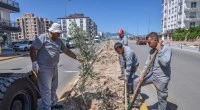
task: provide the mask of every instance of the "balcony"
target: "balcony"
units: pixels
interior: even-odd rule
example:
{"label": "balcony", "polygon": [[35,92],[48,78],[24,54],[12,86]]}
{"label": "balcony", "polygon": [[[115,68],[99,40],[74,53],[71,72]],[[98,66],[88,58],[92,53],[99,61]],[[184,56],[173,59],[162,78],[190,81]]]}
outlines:
{"label": "balcony", "polygon": [[179,2],[178,4],[180,7],[183,3],[184,2]]}
{"label": "balcony", "polygon": [[200,7],[193,8],[185,6],[185,11],[192,12],[200,11]]}
{"label": "balcony", "polygon": [[200,16],[195,17],[193,16],[186,16],[185,21],[194,21],[192,22],[200,21]]}
{"label": "balcony", "polygon": [[10,10],[13,12],[20,12],[19,5],[17,2],[10,0],[6,0],[6,2],[5,2],[1,0],[0,1],[0,7],[3,8]]}
{"label": "balcony", "polygon": [[182,9],[179,9],[178,12],[179,15],[183,14],[182,13]]}
{"label": "balcony", "polygon": [[3,20],[5,19],[0,18],[0,31],[5,31],[18,32],[21,30],[17,25],[17,22],[13,22],[8,20]]}

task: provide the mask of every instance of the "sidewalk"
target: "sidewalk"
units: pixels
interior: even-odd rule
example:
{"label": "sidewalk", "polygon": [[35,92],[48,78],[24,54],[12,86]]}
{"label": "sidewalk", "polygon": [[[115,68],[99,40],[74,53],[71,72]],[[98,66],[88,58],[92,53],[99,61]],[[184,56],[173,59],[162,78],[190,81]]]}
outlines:
{"label": "sidewalk", "polygon": [[9,49],[4,49],[3,48],[2,53],[0,56],[0,61],[3,61],[15,58],[27,55],[30,53],[28,52],[17,52],[17,54],[13,51],[15,50]]}
{"label": "sidewalk", "polygon": [[163,45],[164,44],[169,45],[171,48],[183,50],[185,51],[196,52],[200,53],[200,42],[192,42],[178,41],[164,41]]}
{"label": "sidewalk", "polygon": [[[165,40],[164,42],[163,40],[163,44],[168,45],[172,48],[175,49],[177,49],[190,52],[200,53],[200,41],[192,42],[178,41],[169,41]],[[128,40],[131,42],[137,42],[134,40]]]}

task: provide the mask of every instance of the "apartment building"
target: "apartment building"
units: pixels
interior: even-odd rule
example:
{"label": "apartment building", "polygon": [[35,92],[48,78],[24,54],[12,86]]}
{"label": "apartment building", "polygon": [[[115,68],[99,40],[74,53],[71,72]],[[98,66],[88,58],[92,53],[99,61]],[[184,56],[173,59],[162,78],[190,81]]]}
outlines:
{"label": "apartment building", "polygon": [[162,24],[162,39],[165,40],[171,40],[172,38],[172,33],[174,33],[176,29],[180,28],[184,28],[195,27],[200,25],[200,0],[163,0],[163,5],[162,3],[163,8],[162,13],[163,13]]}
{"label": "apartment building", "polygon": [[17,19],[17,23],[20,28],[21,28],[21,32],[13,32],[11,36],[12,36],[12,40],[15,41],[29,40],[33,40],[38,36],[43,33],[47,32],[50,27],[51,26],[53,22],[52,21],[45,18],[36,17],[34,14],[24,14],[23,13],[22,18]]}
{"label": "apartment building", "polygon": [[53,23],[52,21],[46,18],[44,18],[43,21],[43,27],[44,25],[43,30],[44,28],[43,32],[46,33],[47,33],[49,28],[50,28]]}
{"label": "apartment building", "polygon": [[[0,0],[0,32],[1,44],[4,46],[9,46],[7,47],[11,46],[12,41],[11,38],[11,32],[16,32],[20,31],[20,29],[17,25],[17,23],[10,20],[10,14],[12,13],[16,13],[20,12],[20,10],[18,2],[10,0]],[[6,41],[4,43],[2,40],[3,37],[6,37]]]}
{"label": "apartment building", "polygon": [[59,22],[61,25],[63,32],[61,36],[63,38],[71,37],[69,33],[69,29],[72,21],[76,23],[77,25],[78,26],[83,29],[86,33],[88,38],[91,38],[96,36],[97,34],[97,26],[95,22],[90,19],[92,18],[88,17],[85,17],[84,14],[80,13],[81,14],[72,14],[64,18],[58,18]]}

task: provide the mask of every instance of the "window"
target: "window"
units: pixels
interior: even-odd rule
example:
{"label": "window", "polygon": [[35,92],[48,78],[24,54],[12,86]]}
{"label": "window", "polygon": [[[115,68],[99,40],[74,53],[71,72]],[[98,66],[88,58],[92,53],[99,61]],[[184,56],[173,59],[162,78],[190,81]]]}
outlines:
{"label": "window", "polygon": [[1,10],[0,13],[0,21],[2,17],[1,16]]}
{"label": "window", "polygon": [[62,20],[63,25],[66,24],[66,21],[64,20]]}
{"label": "window", "polygon": [[80,19],[80,23],[83,23],[83,19]]}
{"label": "window", "polygon": [[195,22],[190,22],[190,27],[195,27]]}
{"label": "window", "polygon": [[196,18],[196,12],[190,12],[190,18]]}
{"label": "window", "polygon": [[197,6],[197,2],[191,2],[191,8],[196,8]]}
{"label": "window", "polygon": [[83,24],[81,22],[80,26],[83,31]]}

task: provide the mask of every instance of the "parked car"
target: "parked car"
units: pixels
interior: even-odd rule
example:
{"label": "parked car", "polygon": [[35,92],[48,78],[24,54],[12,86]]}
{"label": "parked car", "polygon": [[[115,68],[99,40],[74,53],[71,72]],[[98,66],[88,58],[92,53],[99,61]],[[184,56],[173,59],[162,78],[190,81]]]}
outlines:
{"label": "parked car", "polygon": [[100,43],[100,39],[98,38],[94,38],[94,42],[96,43]]}
{"label": "parked car", "polygon": [[137,38],[136,44],[139,45],[146,45],[147,44],[147,40],[144,38],[139,38],[138,40]]}
{"label": "parked car", "polygon": [[66,41],[66,47],[70,48],[74,48],[74,43],[72,38],[68,38]]}
{"label": "parked car", "polygon": [[99,36],[94,36],[96,37],[92,40],[96,43],[100,43],[100,37]]}
{"label": "parked car", "polygon": [[88,45],[92,44],[91,43],[91,40],[89,39],[85,39],[85,43]]}
{"label": "parked car", "polygon": [[23,42],[16,43],[13,48],[14,50],[19,51],[26,51],[30,50],[31,44],[34,42],[32,41],[21,41]]}

